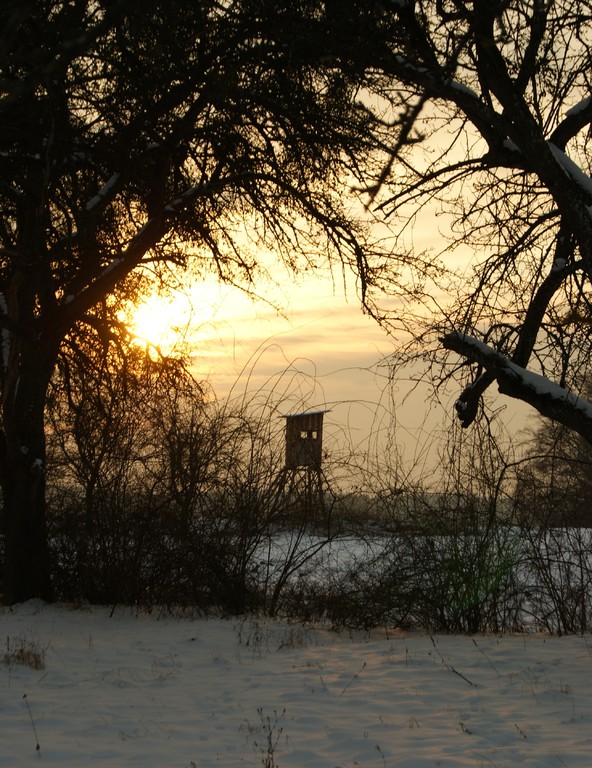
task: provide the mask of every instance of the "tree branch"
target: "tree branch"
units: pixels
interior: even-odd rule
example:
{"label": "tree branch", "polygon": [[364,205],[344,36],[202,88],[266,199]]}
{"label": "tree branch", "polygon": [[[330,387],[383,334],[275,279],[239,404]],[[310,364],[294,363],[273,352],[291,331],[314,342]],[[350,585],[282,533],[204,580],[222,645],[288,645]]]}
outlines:
{"label": "tree branch", "polygon": [[[551,270],[537,289],[528,306],[527,312],[518,332],[518,341],[511,359],[513,363],[523,367],[527,365],[531,355],[546,311],[553,296],[561,286],[568,272],[568,259],[573,255],[573,243],[565,231],[560,230],[556,245],[555,256]],[[463,428],[470,426],[476,418],[480,399],[489,386],[496,380],[496,374],[488,368],[463,390],[455,406]]]}
{"label": "tree branch", "polygon": [[566,116],[560,124],[554,130],[550,138],[550,142],[562,150],[565,150],[566,144],[580,132],[584,128],[592,122],[592,97],[589,97],[567,111]]}
{"label": "tree branch", "polygon": [[[531,405],[542,415],[550,418],[577,432],[592,444],[592,404],[544,377],[515,364],[508,358],[479,340],[465,334],[453,332],[440,339],[444,347],[459,354],[472,362],[482,365],[491,379],[497,381],[500,393],[513,397]],[[459,402],[456,407],[459,412],[463,410],[463,403]]]}

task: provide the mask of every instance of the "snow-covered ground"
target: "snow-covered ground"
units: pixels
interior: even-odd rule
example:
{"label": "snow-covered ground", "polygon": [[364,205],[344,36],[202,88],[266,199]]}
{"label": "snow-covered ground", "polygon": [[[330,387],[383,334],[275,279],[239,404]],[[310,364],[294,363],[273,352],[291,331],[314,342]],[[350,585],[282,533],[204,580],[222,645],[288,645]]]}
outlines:
{"label": "snow-covered ground", "polygon": [[[592,765],[592,637],[504,636],[435,636],[377,631],[352,636],[257,618],[187,620],[135,613],[127,609],[75,609],[32,602],[0,611],[0,637],[5,645],[0,658],[0,765],[15,768],[21,766],[183,768],[214,766],[249,766],[311,768],[466,766],[503,768],[513,766],[588,768]],[[15,663],[19,653],[43,657],[44,668],[36,669]]]}

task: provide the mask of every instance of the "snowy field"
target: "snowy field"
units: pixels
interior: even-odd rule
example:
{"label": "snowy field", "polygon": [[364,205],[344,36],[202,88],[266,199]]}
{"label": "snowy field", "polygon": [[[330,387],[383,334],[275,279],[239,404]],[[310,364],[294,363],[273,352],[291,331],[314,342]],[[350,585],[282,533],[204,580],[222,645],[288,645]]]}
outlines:
{"label": "snowy field", "polygon": [[[0,662],[0,766],[18,766],[184,768],[212,766],[282,768],[349,768],[354,766],[423,768],[435,766],[519,766],[589,768],[592,763],[592,637],[502,636],[438,636],[377,632],[351,636],[256,618],[180,620],[133,613],[126,609],[72,609],[33,602],[0,611],[0,636],[4,645]],[[42,658],[44,668],[36,669],[16,663],[19,657]]]}

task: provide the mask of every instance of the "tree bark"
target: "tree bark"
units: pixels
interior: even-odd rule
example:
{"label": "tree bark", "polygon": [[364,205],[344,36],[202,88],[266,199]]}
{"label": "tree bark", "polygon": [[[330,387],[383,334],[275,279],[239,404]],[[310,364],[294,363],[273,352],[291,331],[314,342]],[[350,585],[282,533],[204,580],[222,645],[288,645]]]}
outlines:
{"label": "tree bark", "polygon": [[4,601],[11,604],[34,598],[52,599],[50,556],[47,536],[45,491],[46,459],[44,424],[45,402],[48,384],[54,364],[53,355],[50,360],[38,347],[21,343],[17,352],[10,355],[9,366],[4,382],[2,422],[2,454],[1,477],[4,507],[5,543]]}

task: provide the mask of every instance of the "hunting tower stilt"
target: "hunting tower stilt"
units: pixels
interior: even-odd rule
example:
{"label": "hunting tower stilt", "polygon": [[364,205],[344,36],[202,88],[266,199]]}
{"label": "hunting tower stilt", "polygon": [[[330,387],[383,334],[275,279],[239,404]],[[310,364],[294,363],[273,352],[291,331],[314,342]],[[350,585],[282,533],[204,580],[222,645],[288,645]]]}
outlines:
{"label": "hunting tower stilt", "polygon": [[323,451],[322,447],[323,427],[323,420],[326,409],[296,414],[285,415],[286,423],[285,463],[280,483],[284,490],[284,494],[288,496],[298,510],[298,514],[303,522],[321,523],[326,518],[324,500],[322,466]]}

